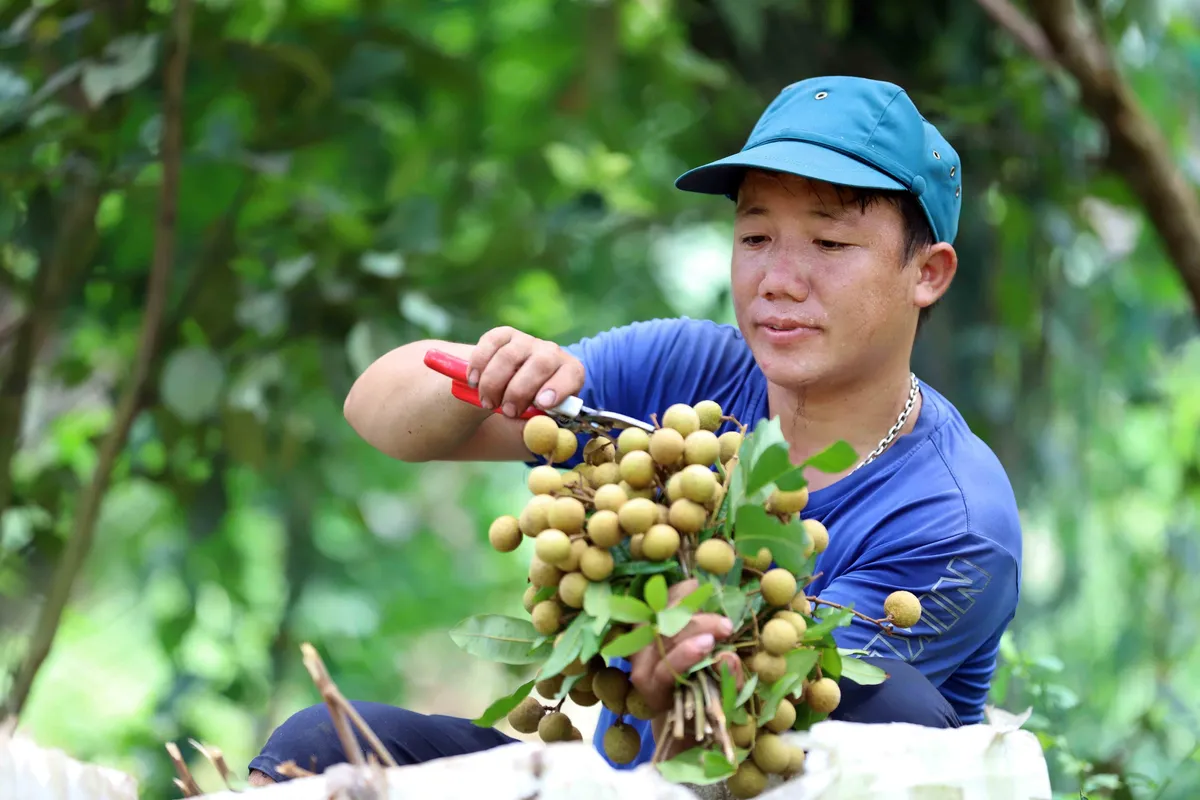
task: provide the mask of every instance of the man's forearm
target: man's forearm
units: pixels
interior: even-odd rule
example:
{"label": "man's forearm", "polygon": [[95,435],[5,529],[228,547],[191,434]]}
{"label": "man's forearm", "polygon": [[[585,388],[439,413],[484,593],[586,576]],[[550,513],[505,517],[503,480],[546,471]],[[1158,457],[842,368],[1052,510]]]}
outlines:
{"label": "man's forearm", "polygon": [[426,340],[405,345],[380,357],[356,380],[344,403],[344,416],[357,433],[369,444],[389,456],[408,462],[419,462],[451,458],[478,433],[481,424],[491,416],[490,412],[461,401],[451,395],[448,378],[425,366],[423,359],[428,349],[437,348],[463,358],[469,357],[472,346],[434,340]]}

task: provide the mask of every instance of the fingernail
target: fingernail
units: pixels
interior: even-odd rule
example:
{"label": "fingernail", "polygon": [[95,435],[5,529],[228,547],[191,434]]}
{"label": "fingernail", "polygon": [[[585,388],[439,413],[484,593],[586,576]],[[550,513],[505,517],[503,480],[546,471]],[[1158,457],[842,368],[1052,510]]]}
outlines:
{"label": "fingernail", "polygon": [[728,636],[732,634],[733,630],[733,626],[732,621],[727,618],[721,617],[719,624],[719,630],[723,636]]}
{"label": "fingernail", "polygon": [[477,386],[479,379],[480,375],[478,370],[471,370],[467,377],[467,382],[469,387],[474,388]]}
{"label": "fingernail", "polygon": [[487,410],[491,410],[493,407],[493,403],[488,399],[480,397],[480,403],[481,407]]}
{"label": "fingernail", "polygon": [[553,390],[544,390],[538,397],[538,404],[543,408],[550,408],[555,404],[556,394]]}
{"label": "fingernail", "polygon": [[503,407],[503,413],[507,416],[511,418],[516,416],[516,409],[514,404],[510,403],[506,403]]}
{"label": "fingernail", "polygon": [[696,647],[704,651],[710,650],[714,645],[714,637],[710,634],[703,634],[696,637],[695,641],[696,643]]}

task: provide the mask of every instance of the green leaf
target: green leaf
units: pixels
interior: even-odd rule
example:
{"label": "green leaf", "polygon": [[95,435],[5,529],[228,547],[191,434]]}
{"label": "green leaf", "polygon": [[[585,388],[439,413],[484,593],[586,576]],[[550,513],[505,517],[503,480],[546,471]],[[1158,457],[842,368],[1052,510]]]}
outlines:
{"label": "green leaf", "polygon": [[753,674],[744,684],[734,703],[735,707],[742,706],[750,699],[758,685],[758,678],[757,674]]}
{"label": "green leaf", "polygon": [[143,36],[128,34],[112,40],[105,45],[102,61],[87,61],[84,65],[80,85],[91,107],[97,108],[110,96],[132,90],[152,75],[157,58],[158,36],[153,34]]}
{"label": "green leaf", "polygon": [[850,625],[853,618],[852,609],[848,607],[843,609],[833,609],[829,607],[823,607],[822,614],[819,622],[808,627],[803,638],[803,644],[809,644],[819,642],[834,629]]}
{"label": "green leaf", "polygon": [[803,474],[805,468],[801,467],[792,470],[779,477],[774,483],[777,488],[783,491],[797,491],[807,486],[808,482]]}
{"label": "green leaf", "polygon": [[623,577],[637,575],[649,575],[661,573],[666,573],[678,568],[675,562],[669,560],[661,562],[639,561],[629,561],[615,565],[612,573],[613,577]]}
{"label": "green leaf", "polygon": [[736,706],[737,691],[736,680],[727,662],[722,661],[720,669],[722,708],[727,719],[731,716]]}
{"label": "green leaf", "polygon": [[848,469],[856,463],[858,456],[851,446],[846,441],[839,441],[825,450],[807,459],[804,464],[826,473],[838,473]]}
{"label": "green leaf", "polygon": [[688,608],[681,606],[675,606],[657,614],[657,626],[662,635],[668,637],[676,635],[686,626],[693,616],[693,612]]}
{"label": "green leaf", "polygon": [[795,648],[784,657],[787,662],[787,672],[798,675],[802,678],[809,676],[820,657],[820,651],[809,648]]}
{"label": "green leaf", "polygon": [[712,750],[706,750],[701,757],[705,778],[713,780],[721,780],[731,776],[737,771],[737,765],[729,762],[722,753]]}
{"label": "green leaf", "polygon": [[700,747],[696,747],[679,754],[671,759],[658,763],[657,768],[664,778],[673,783],[684,783],[696,785],[706,785],[720,782],[729,776],[731,772],[720,773],[718,777],[710,777],[706,766],[709,762],[704,754],[713,752]]}
{"label": "green leaf", "polygon": [[762,547],[769,548],[775,563],[797,575],[809,574],[808,536],[798,518],[787,524],[767,513],[760,505],[748,504],[738,507],[734,540],[738,553],[746,557],[754,557]]}
{"label": "green leaf", "polygon": [[654,612],[662,612],[667,606],[668,598],[668,590],[666,581],[662,574],[656,574],[646,583],[643,594],[645,601]]}
{"label": "green leaf", "polygon": [[546,587],[542,587],[537,591],[532,599],[532,603],[535,604],[553,598],[557,591],[557,586],[548,586]]}
{"label": "green leaf", "polygon": [[573,622],[582,625],[579,659],[586,662],[600,651],[601,639],[594,627],[594,623],[586,612],[581,612]]}
{"label": "green leaf", "polygon": [[566,697],[577,682],[584,678],[587,673],[583,673],[569,676],[565,676],[561,686],[554,698],[546,698],[557,702]]}
{"label": "green leaf", "polygon": [[217,410],[224,387],[226,372],[220,357],[213,351],[201,346],[177,350],[168,357],[161,373],[159,388],[160,397],[165,407],[185,423],[195,423],[207,418]]}
{"label": "green leaf", "polygon": [[745,593],[740,587],[726,585],[719,590],[722,613],[732,621],[735,630],[743,625],[747,608],[747,597]]}
{"label": "green leaf", "polygon": [[654,640],[654,628],[648,625],[644,625],[616,638],[601,650],[601,655],[607,658],[626,658],[647,646]]}
{"label": "green leaf", "polygon": [[753,495],[793,469],[789,456],[789,449],[786,443],[772,444],[758,455],[747,480],[745,491],[747,495]]}
{"label": "green leaf", "polygon": [[840,655],[835,647],[828,647],[821,650],[819,662],[824,676],[835,680],[839,680],[842,674],[842,660]]}
{"label": "green leaf", "polygon": [[715,658],[709,657],[692,666],[687,670],[687,674],[693,674],[715,663]]}
{"label": "green leaf", "polygon": [[539,673],[539,679],[546,679],[554,677],[579,657],[584,644],[583,638],[584,626],[580,621],[585,615],[577,616],[563,633],[562,637],[554,647]]}
{"label": "green leaf", "polygon": [[533,689],[536,680],[531,680],[517,688],[513,693],[494,702],[477,718],[472,720],[473,724],[482,727],[490,727],[503,718],[525,699]]}
{"label": "green leaf", "polygon": [[584,594],[584,611],[597,620],[594,629],[598,635],[603,635],[603,628],[608,625],[611,618],[610,600],[612,596],[611,585],[607,581],[589,582]]}
{"label": "green leaf", "polygon": [[464,620],[448,632],[456,645],[468,653],[495,662],[514,665],[535,663],[545,658],[550,649],[548,643],[535,648],[534,644],[540,637],[530,621],[501,615],[475,615]]}
{"label": "green leaf", "polygon": [[680,601],[679,605],[692,611],[697,613],[713,594],[715,590],[715,586],[711,582],[701,584],[698,588],[689,594]]}
{"label": "green leaf", "polygon": [[853,657],[841,658],[841,677],[862,685],[875,685],[883,682],[889,676],[886,672],[877,666]]}
{"label": "green leaf", "polygon": [[756,719],[756,723],[761,726],[771,721],[774,717],[780,701],[786,696],[794,692],[797,685],[801,683],[804,677],[804,673],[798,674],[789,670],[784,676],[766,688],[766,692],[760,692],[762,703],[759,714]]}
{"label": "green leaf", "polygon": [[610,598],[609,606],[612,619],[622,622],[631,623],[650,622],[654,617],[654,613],[649,606],[634,597],[615,595]]}

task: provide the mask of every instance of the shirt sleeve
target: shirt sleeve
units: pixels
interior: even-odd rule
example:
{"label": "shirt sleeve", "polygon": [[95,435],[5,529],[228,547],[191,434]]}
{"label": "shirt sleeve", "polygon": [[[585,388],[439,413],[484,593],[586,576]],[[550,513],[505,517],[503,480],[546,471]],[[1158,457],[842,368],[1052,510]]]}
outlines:
{"label": "shirt sleeve", "polygon": [[[907,590],[917,596],[923,609],[919,621],[908,630],[894,629],[890,636],[877,625],[855,617],[851,625],[833,630],[834,639],[841,648],[866,650],[872,656],[901,659],[912,664],[938,687],[1014,617],[1018,597],[1018,562],[1003,546],[979,534],[969,531],[918,545],[902,540],[871,556],[870,561],[835,578],[818,596],[823,600],[849,606],[870,617],[882,618],[884,601],[892,591]],[[818,605],[812,612],[819,617],[822,610]]]}

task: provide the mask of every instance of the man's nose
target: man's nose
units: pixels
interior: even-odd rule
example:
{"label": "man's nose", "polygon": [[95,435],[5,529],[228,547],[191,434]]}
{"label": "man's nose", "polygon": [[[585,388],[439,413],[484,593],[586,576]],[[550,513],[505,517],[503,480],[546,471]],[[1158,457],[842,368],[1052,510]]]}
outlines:
{"label": "man's nose", "polygon": [[808,297],[810,290],[807,271],[798,260],[787,258],[777,258],[767,267],[759,287],[760,296],[768,300],[789,300],[795,302],[804,302]]}

